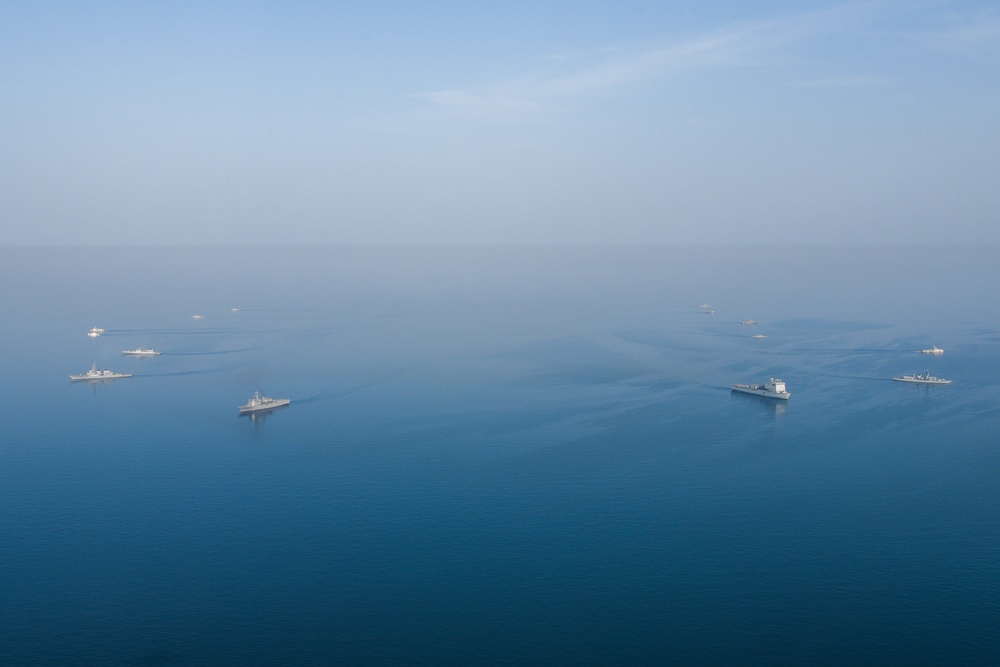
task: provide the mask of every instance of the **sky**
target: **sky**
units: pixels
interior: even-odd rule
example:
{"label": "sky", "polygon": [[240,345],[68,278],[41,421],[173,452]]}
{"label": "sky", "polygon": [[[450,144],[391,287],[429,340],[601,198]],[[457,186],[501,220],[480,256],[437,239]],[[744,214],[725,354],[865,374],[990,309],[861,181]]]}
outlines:
{"label": "sky", "polygon": [[1000,3],[958,0],[846,2],[772,1],[433,1],[54,2],[0,2],[0,244],[775,244],[1000,243]]}

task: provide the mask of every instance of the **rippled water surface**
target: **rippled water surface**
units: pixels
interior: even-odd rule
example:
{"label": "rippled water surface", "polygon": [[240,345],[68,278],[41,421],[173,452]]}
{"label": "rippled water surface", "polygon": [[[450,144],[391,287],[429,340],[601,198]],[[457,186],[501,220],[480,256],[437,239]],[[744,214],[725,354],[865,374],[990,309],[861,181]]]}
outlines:
{"label": "rippled water surface", "polygon": [[[0,441],[1,658],[5,664],[817,664],[999,664],[1000,602],[1000,268],[998,248],[755,248],[182,248],[0,249],[4,424]],[[793,395],[787,404],[729,392],[729,384],[783,377]],[[255,419],[236,412],[256,388],[293,404]],[[97,384],[68,382],[93,363],[134,377]],[[892,376],[927,371],[955,382],[931,387],[891,382]],[[163,352],[155,358],[122,357],[121,351],[143,345]],[[919,353],[933,344],[947,351],[938,357]]]}

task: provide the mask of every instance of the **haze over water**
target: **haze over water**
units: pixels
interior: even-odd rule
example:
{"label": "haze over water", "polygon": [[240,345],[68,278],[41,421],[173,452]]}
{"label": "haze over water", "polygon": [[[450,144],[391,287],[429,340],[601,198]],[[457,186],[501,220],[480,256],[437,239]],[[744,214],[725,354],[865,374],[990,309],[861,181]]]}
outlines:
{"label": "haze over water", "polygon": [[[1000,311],[996,246],[943,248],[523,248],[2,248],[0,266],[5,423],[0,451],[1,656],[7,664],[816,664],[997,664],[1000,594]],[[793,395],[786,404],[729,392],[729,384],[782,377]],[[258,420],[237,416],[238,407],[257,389],[293,403]],[[134,377],[95,385],[67,381],[93,363]],[[891,382],[891,376],[925,371],[954,381],[950,386],[923,387]],[[151,359],[123,358],[120,351],[143,345],[164,353]],[[940,357],[919,354],[931,344],[946,349]]]}

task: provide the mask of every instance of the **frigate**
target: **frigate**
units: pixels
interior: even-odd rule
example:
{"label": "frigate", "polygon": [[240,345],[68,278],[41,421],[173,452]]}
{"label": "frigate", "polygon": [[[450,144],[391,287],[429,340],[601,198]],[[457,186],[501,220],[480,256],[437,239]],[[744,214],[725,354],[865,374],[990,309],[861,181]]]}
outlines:
{"label": "frigate", "polygon": [[915,383],[922,384],[949,384],[953,381],[935,377],[929,374],[926,370],[923,374],[906,375],[899,377],[892,377],[894,381]]}
{"label": "frigate", "polygon": [[259,391],[255,391],[254,395],[250,398],[247,404],[239,407],[239,410],[241,414],[268,410],[289,405],[291,399],[275,399],[260,394]]}

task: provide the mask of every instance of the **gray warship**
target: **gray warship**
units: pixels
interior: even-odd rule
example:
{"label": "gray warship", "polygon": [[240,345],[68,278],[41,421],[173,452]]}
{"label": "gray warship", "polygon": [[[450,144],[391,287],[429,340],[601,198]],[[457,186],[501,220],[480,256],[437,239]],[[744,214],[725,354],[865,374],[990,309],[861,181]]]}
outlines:
{"label": "gray warship", "polygon": [[71,381],[89,381],[106,380],[132,377],[132,373],[116,373],[107,369],[103,370],[98,370],[95,362],[90,369],[85,374],[69,375]]}
{"label": "gray warship", "polygon": [[289,405],[291,399],[276,399],[261,395],[259,391],[255,391],[254,395],[250,398],[247,404],[239,407],[240,414],[244,414],[269,410]]}
{"label": "gray warship", "polygon": [[789,400],[790,394],[786,389],[784,380],[775,378],[771,378],[764,384],[732,384],[730,388],[734,391],[783,400]]}
{"label": "gray warship", "polygon": [[949,384],[953,381],[935,377],[929,374],[926,370],[923,374],[906,375],[899,377],[892,377],[894,381],[924,384]]}

